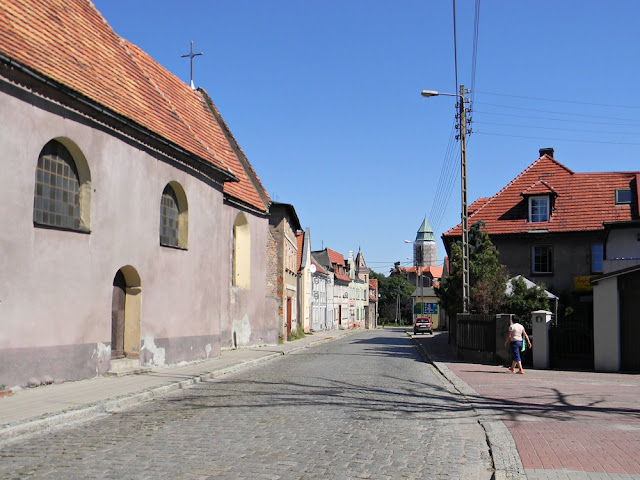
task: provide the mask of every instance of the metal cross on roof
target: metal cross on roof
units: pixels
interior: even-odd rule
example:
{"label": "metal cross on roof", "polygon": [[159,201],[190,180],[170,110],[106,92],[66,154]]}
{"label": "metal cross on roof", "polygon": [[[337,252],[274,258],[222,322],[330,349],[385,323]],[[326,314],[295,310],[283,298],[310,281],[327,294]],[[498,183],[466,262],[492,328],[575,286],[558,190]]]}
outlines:
{"label": "metal cross on roof", "polygon": [[191,41],[190,44],[190,53],[188,54],[182,55],[181,58],[189,57],[190,59],[190,85],[192,89],[196,89],[195,88],[193,80],[193,58],[196,56],[203,55],[203,53],[194,53],[193,48],[193,41]]}

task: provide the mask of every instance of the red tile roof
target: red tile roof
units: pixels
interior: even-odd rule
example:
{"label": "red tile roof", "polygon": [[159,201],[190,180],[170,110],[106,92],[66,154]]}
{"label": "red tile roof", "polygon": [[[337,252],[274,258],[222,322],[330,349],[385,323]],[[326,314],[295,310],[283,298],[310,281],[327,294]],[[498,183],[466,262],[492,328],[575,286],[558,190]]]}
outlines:
{"label": "red tile roof", "polygon": [[334,275],[336,279],[341,280],[348,283],[351,282],[351,278],[347,275],[339,273],[337,272],[339,271],[334,271]]}
{"label": "red tile roof", "polygon": [[225,182],[225,192],[262,211],[266,211],[266,192],[262,192],[251,182],[202,95],[185,84],[136,46],[118,36],[111,28],[89,0],[3,0],[0,4],[0,52],[19,64],[78,93],[91,101],[157,135],[222,171],[226,171],[237,177],[238,183]]}
{"label": "red tile roof", "polygon": [[489,200],[489,197],[481,197],[476,200],[470,205],[468,207],[468,214],[470,215],[476,210],[482,206]]}
{"label": "red tile roof", "polygon": [[345,260],[343,255],[328,248],[326,250],[330,260],[331,264],[345,265]]}
{"label": "red tile roof", "polygon": [[[432,278],[442,278],[443,268],[444,267],[438,266],[431,265],[433,266],[419,267],[422,274],[426,273],[430,274]],[[392,272],[396,272],[401,274],[410,273],[416,274],[416,266],[410,267],[399,267]]]}
{"label": "red tile roof", "polygon": [[[487,232],[491,234],[505,234],[526,233],[532,230],[547,230],[551,232],[591,231],[603,229],[603,222],[627,221],[637,218],[638,204],[638,180],[640,172],[575,173],[547,155],[543,155],[491,198],[478,203],[477,209],[469,213],[469,225],[481,220],[485,223]],[[528,221],[528,205],[527,196],[532,194],[551,194],[556,195],[553,201],[553,211],[548,221],[532,223]],[[615,205],[615,189],[630,189],[635,191],[633,205]],[[461,225],[459,224],[442,235],[446,236],[461,236]]]}

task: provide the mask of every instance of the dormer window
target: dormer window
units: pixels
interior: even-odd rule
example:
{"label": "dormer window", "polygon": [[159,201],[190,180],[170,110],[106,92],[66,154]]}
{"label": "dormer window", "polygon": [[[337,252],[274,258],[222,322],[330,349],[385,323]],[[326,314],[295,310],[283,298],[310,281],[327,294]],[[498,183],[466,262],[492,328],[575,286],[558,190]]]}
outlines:
{"label": "dormer window", "polygon": [[632,202],[632,194],[631,189],[616,189],[615,194],[615,201],[616,205],[629,204]]}
{"label": "dormer window", "polygon": [[545,195],[541,196],[530,196],[528,200],[529,204],[529,222],[544,222],[549,220],[550,210],[550,203],[549,196]]}

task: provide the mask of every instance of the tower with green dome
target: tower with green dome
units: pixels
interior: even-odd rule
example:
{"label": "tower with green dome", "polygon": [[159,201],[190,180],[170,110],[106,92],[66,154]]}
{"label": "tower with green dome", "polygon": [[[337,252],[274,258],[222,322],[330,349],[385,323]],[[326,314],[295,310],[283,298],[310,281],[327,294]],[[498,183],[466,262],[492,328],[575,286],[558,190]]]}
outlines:
{"label": "tower with green dome", "polygon": [[414,243],[414,265],[416,266],[425,267],[437,264],[437,247],[434,234],[426,217],[425,217],[417,233]]}

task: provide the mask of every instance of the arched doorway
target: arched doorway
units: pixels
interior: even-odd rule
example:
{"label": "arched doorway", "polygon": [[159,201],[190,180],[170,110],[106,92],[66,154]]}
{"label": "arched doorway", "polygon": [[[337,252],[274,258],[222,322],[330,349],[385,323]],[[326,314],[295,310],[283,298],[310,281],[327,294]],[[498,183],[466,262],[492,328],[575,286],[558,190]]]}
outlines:
{"label": "arched doorway", "polygon": [[124,337],[125,317],[126,295],[126,282],[122,271],[118,270],[113,281],[112,308],[111,319],[112,323],[111,340],[111,359],[117,359],[124,358]]}
{"label": "arched doorway", "polygon": [[140,277],[133,266],[125,266],[117,271],[113,280],[111,326],[111,367],[112,371],[117,363],[134,365],[139,365],[140,347],[141,294],[141,286]]}

